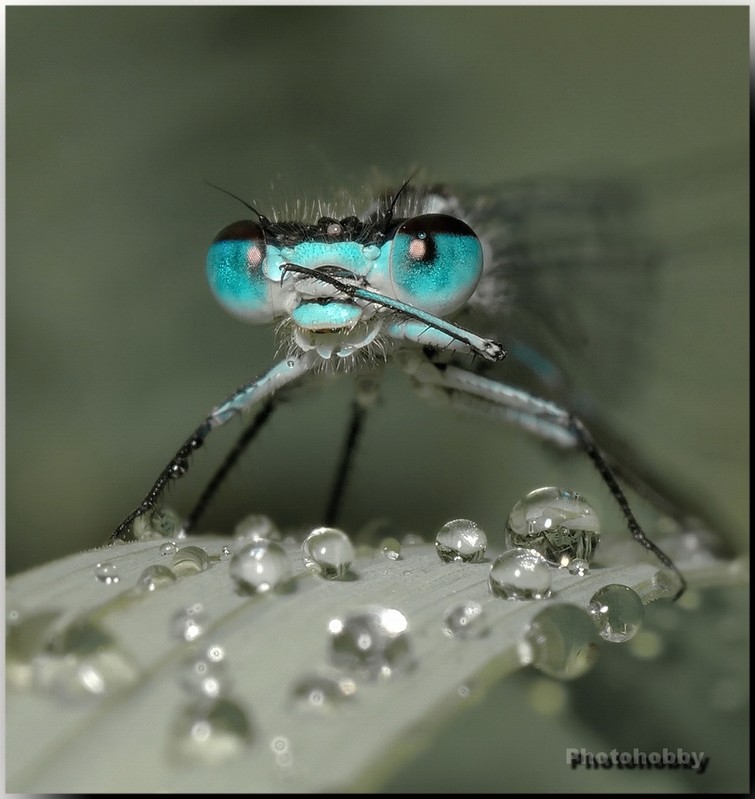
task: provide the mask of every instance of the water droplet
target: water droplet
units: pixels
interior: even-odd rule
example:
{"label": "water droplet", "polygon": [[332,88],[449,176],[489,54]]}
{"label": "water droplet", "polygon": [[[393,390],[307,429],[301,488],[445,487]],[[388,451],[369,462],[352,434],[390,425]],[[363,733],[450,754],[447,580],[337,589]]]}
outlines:
{"label": "water droplet", "polygon": [[382,540],[380,544],[380,549],[384,557],[394,561],[401,558],[401,543],[395,538],[389,537]]}
{"label": "water droplet", "polygon": [[221,548],[220,555],[220,559],[225,560],[230,559],[232,553],[230,547],[225,545]]}
{"label": "water droplet", "polygon": [[354,548],[347,534],[337,528],[323,527],[318,527],[309,534],[302,545],[305,566],[309,569],[326,579],[335,579],[343,577],[347,572],[355,556]]}
{"label": "water droplet", "polygon": [[67,700],[108,695],[132,685],[138,680],[138,670],[134,662],[119,647],[116,640],[107,632],[88,619],[76,619],[48,641],[43,654],[35,659],[35,685],[53,692],[59,699]]}
{"label": "water droplet", "polygon": [[467,638],[478,637],[487,633],[487,629],[482,606],[477,602],[469,600],[452,607],[446,611],[443,621],[443,630],[445,634],[452,637]]}
{"label": "water droplet", "polygon": [[507,526],[507,541],[510,546],[528,548],[538,551],[551,563],[565,568],[574,557],[591,562],[600,539],[600,523],[594,510],[581,495],[564,489],[547,487],[530,492],[514,506],[509,516]]}
{"label": "water droplet", "polygon": [[393,675],[409,671],[414,663],[407,633],[408,623],[405,616],[396,609],[377,608],[367,611],[350,614],[343,618],[334,618],[329,622],[331,662],[336,666],[368,679],[388,678]]}
{"label": "water droplet", "polygon": [[274,522],[267,516],[260,514],[250,514],[237,523],[234,529],[235,551],[247,544],[263,540],[270,540],[279,542],[282,538],[280,530]]}
{"label": "water droplet", "polygon": [[291,690],[291,698],[294,709],[300,712],[306,712],[325,713],[335,711],[352,699],[356,691],[356,684],[349,678],[335,675],[314,673],[303,676],[294,683]]}
{"label": "water droplet", "polygon": [[173,541],[169,541],[162,544],[159,549],[159,555],[164,556],[171,555],[177,552],[178,548],[177,544]]}
{"label": "water droplet", "polygon": [[270,742],[270,748],[274,755],[276,760],[276,764],[281,767],[289,767],[292,763],[292,755],[290,742],[288,738],[281,735],[273,737]]}
{"label": "water droplet", "polygon": [[550,596],[552,580],[550,567],[545,559],[540,553],[530,549],[512,549],[498,556],[492,564],[489,576],[489,589],[494,596],[510,600],[524,600],[543,599]]}
{"label": "water droplet", "polygon": [[231,681],[226,666],[224,649],[215,643],[197,652],[191,652],[184,661],[180,670],[179,679],[181,687],[191,694],[200,697],[216,698],[229,692]]}
{"label": "water droplet", "polygon": [[180,712],[174,722],[169,738],[171,754],[175,758],[190,762],[200,762],[210,765],[218,765],[242,754],[252,741],[252,730],[247,714],[235,701],[225,698],[219,698],[209,703],[203,699],[189,705]]}
{"label": "water droplet", "polygon": [[195,603],[195,604],[180,610],[174,614],[170,622],[170,631],[173,636],[188,641],[193,641],[205,632],[208,620],[207,615],[201,603]]}
{"label": "water droplet", "polygon": [[484,557],[487,546],[487,538],[485,532],[473,521],[466,519],[457,519],[447,522],[438,532],[435,540],[436,550],[441,560],[445,562],[459,561],[466,562],[480,562]]}
{"label": "water droplet", "polygon": [[589,562],[581,558],[574,558],[569,562],[568,567],[569,573],[575,576],[584,577],[589,573]]}
{"label": "water droplet", "polygon": [[42,652],[47,641],[50,638],[53,626],[61,614],[60,610],[44,610],[28,614],[20,615],[19,619],[8,627],[6,637],[6,679],[9,686],[25,690],[33,687],[34,679],[34,658]]}
{"label": "water droplet", "polygon": [[116,585],[119,581],[119,576],[117,573],[117,566],[115,563],[108,561],[97,563],[94,571],[96,579],[100,582],[106,585]]}
{"label": "water droplet", "polygon": [[200,547],[194,545],[190,545],[178,549],[174,555],[172,561],[172,567],[175,574],[180,577],[193,575],[206,570],[210,564],[209,556],[205,550]]}
{"label": "water droplet", "polygon": [[159,506],[152,508],[135,519],[132,525],[132,535],[137,540],[154,540],[173,536],[178,534],[182,526],[181,518],[172,508]]}
{"label": "water droplet", "polygon": [[155,564],[148,567],[143,571],[138,580],[136,585],[137,591],[152,592],[164,588],[176,582],[177,578],[173,571],[165,566]]}
{"label": "water droplet", "polygon": [[599,634],[607,641],[618,643],[626,641],[633,637],[640,627],[644,614],[644,607],[641,599],[631,588],[618,584],[609,584],[600,589],[592,596],[588,608],[598,628]]}
{"label": "water droplet", "polygon": [[555,604],[547,607],[535,616],[526,629],[520,651],[520,655],[523,663],[530,663],[547,675],[560,679],[574,679],[583,675],[593,666],[598,654],[598,636],[595,625],[589,615],[579,607],[569,604]]}
{"label": "water droplet", "polygon": [[230,562],[230,574],[239,589],[247,593],[263,593],[275,589],[285,589],[291,578],[291,567],[284,549],[277,543],[265,540],[261,540],[254,543],[247,544],[234,555]]}
{"label": "water droplet", "polygon": [[371,243],[370,245],[365,245],[362,249],[362,254],[365,259],[370,260],[376,260],[380,253],[380,247]]}

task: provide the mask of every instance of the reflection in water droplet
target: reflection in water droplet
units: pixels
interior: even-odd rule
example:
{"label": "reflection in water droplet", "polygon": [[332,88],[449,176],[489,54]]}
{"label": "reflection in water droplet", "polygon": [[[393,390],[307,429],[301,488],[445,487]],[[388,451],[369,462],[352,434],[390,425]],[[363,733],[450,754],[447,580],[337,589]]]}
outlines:
{"label": "reflection in water droplet", "polygon": [[258,541],[267,540],[280,541],[282,536],[280,531],[276,524],[267,516],[259,514],[250,514],[237,523],[234,529],[234,550],[238,549],[244,545]]}
{"label": "reflection in water droplet", "polygon": [[302,545],[305,566],[312,571],[326,579],[337,579],[343,577],[347,572],[355,556],[354,548],[347,534],[337,528],[323,527],[318,527],[308,535]]}
{"label": "reflection in water droplet", "polygon": [[136,590],[144,592],[152,592],[168,586],[176,582],[176,575],[168,567],[156,564],[148,567],[143,571],[138,580],[136,586]]}
{"label": "reflection in water droplet", "polygon": [[454,606],[445,612],[443,623],[443,632],[450,637],[467,638],[478,637],[487,633],[488,629],[486,624],[482,606],[477,602],[469,600]]}
{"label": "reflection in water droplet", "polygon": [[174,555],[172,561],[172,567],[174,572],[177,576],[182,577],[196,574],[206,570],[210,566],[210,561],[206,551],[200,547],[193,545],[189,545],[179,549]]}
{"label": "reflection in water droplet", "polygon": [[569,604],[555,604],[547,607],[535,616],[526,629],[520,649],[520,656],[524,664],[530,663],[549,676],[561,679],[574,679],[583,675],[593,666],[598,654],[598,644],[599,638],[593,622],[589,615],[579,607]]}
{"label": "reflection in water droplet", "polygon": [[379,546],[383,556],[391,560],[397,560],[401,558],[401,544],[395,537],[389,537],[382,540]]}
{"label": "reflection in water droplet", "polygon": [[215,643],[198,651],[190,652],[181,667],[179,675],[179,683],[183,689],[199,698],[203,697],[214,698],[227,694],[231,686],[231,682],[225,661],[223,648]]}
{"label": "reflection in water droplet", "polygon": [[331,662],[336,666],[368,679],[386,678],[410,670],[414,664],[407,632],[408,624],[405,616],[397,609],[375,608],[368,611],[350,614],[342,618],[334,618],[329,622]]}
{"label": "reflection in water droplet", "polygon": [[288,585],[291,578],[291,567],[284,549],[278,543],[263,540],[244,545],[232,558],[230,562],[229,572],[237,587],[245,593],[262,593],[277,589],[285,589]]}
{"label": "reflection in water droplet", "polygon": [[626,586],[617,584],[609,584],[598,590],[592,597],[589,603],[588,609],[598,628],[599,634],[607,641],[618,643],[626,641],[633,637],[639,629],[644,615],[644,607],[641,599],[632,589]]}
{"label": "reflection in water droplet", "polygon": [[589,562],[581,558],[574,558],[569,562],[568,567],[569,573],[575,576],[584,577],[589,573]]}
{"label": "reflection in water droplet", "polygon": [[132,526],[132,533],[134,538],[141,541],[148,540],[155,540],[178,535],[182,527],[181,517],[172,509],[167,507],[156,507],[134,519]]}
{"label": "reflection in water droplet", "polygon": [[438,532],[435,540],[436,550],[441,560],[445,562],[457,561],[468,562],[480,562],[484,557],[487,546],[487,538],[485,532],[473,521],[466,519],[455,519],[444,524]]}
{"label": "reflection in water droplet", "polygon": [[193,641],[205,632],[208,620],[207,615],[201,603],[196,603],[175,613],[170,622],[170,631],[173,636],[188,641]]}
{"label": "reflection in water droplet", "polygon": [[159,549],[159,555],[164,556],[171,555],[177,552],[178,548],[177,544],[173,541],[162,543]]}
{"label": "reflection in water droplet", "polygon": [[492,564],[489,576],[489,589],[494,596],[509,600],[524,600],[543,599],[550,596],[552,580],[551,571],[545,558],[537,551],[526,549],[512,549],[497,557]]}
{"label": "reflection in water droplet", "polygon": [[296,681],[293,685],[291,691],[292,704],[295,710],[302,712],[310,712],[323,713],[335,711],[351,700],[356,692],[356,686],[353,680],[340,676],[325,674],[307,674]]}
{"label": "reflection in water droplet", "polygon": [[591,562],[600,539],[600,523],[594,510],[582,496],[574,492],[559,488],[547,487],[530,492],[514,506],[508,518],[506,538],[509,546],[533,549],[539,552],[552,564],[565,567],[576,557]]}
{"label": "reflection in water droplet", "polygon": [[97,580],[106,585],[116,585],[119,581],[119,576],[117,573],[117,567],[115,563],[109,561],[105,561],[96,564],[94,572]]}
{"label": "reflection in water droplet", "polygon": [[252,742],[252,731],[250,722],[246,713],[239,704],[232,700],[222,697],[210,702],[200,700],[185,707],[180,711],[172,726],[169,737],[169,750],[172,757],[183,761],[217,765],[241,755]]}

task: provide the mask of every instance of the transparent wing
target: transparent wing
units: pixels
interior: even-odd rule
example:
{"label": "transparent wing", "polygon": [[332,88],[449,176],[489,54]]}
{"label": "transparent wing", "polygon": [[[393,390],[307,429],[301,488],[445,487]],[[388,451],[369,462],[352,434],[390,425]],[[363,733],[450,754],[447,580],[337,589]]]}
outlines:
{"label": "transparent wing", "polygon": [[[747,366],[731,359],[730,348],[742,349],[744,341],[719,334],[729,315],[741,311],[747,279],[747,145],[603,179],[534,180],[457,193],[460,204],[489,245],[491,257],[481,284],[458,323],[504,343],[510,358],[492,368],[480,363],[474,367],[557,401],[584,419],[623,475],[678,518],[682,508],[719,529],[727,527],[727,508],[718,513],[684,474],[690,458],[741,459],[743,410],[737,409],[739,422],[721,418],[721,399],[747,390],[737,379]],[[653,438],[649,447],[642,446],[645,431]],[[680,468],[664,468],[662,455]]]}

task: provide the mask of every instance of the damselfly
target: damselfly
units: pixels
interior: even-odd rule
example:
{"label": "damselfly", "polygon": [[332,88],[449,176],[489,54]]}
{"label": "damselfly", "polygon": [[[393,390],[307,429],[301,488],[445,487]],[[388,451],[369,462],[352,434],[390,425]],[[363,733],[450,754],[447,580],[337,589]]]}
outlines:
{"label": "damselfly", "polygon": [[[110,538],[126,537],[135,519],[157,508],[165,489],[188,470],[189,459],[212,431],[245,412],[257,412],[183,524],[191,532],[224,477],[289,389],[325,371],[349,371],[365,389],[356,393],[352,419],[326,515],[326,524],[335,521],[360,430],[375,395],[368,387],[378,361],[394,361],[425,394],[440,395],[460,408],[482,409],[560,447],[581,450],[591,460],[620,508],[632,537],[679,577],[680,594],[685,584],[674,563],[642,530],[621,486],[624,481],[663,511],[681,520],[688,513],[671,489],[603,428],[584,398],[588,396],[570,366],[590,320],[569,317],[566,324],[557,318],[573,293],[587,294],[610,273],[632,274],[634,282],[653,280],[653,252],[638,239],[630,223],[634,199],[627,187],[604,181],[524,183],[489,192],[453,192],[444,186],[420,186],[408,181],[396,192],[388,192],[361,215],[338,216],[322,213],[310,219],[271,219],[240,198],[252,216],[228,225],[213,239],[207,258],[207,273],[214,295],[229,312],[250,324],[277,324],[287,350],[279,362],[216,405],[178,450],[139,505],[116,527]],[[621,331],[630,298],[618,293],[611,298],[614,329]],[[498,379],[493,367],[509,355],[503,367],[521,388]],[[629,363],[619,364],[616,370],[626,377]],[[616,376],[603,372],[599,378],[610,383]]]}

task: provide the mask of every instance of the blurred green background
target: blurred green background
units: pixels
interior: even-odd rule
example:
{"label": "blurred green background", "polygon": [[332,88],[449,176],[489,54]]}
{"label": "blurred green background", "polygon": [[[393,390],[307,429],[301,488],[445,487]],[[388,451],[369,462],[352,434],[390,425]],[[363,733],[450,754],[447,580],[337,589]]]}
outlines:
{"label": "blurred green background", "polygon": [[[727,229],[734,236],[689,255],[661,280],[646,372],[621,426],[635,444],[719,514],[731,549],[745,551],[749,537],[749,270],[747,256],[747,161],[749,110],[748,8],[307,7],[13,8],[7,10],[7,488],[6,564],[9,574],[101,542],[142,496],[175,450],[215,403],[273,362],[276,346],[270,329],[248,327],[226,316],[210,295],[203,276],[206,247],[220,227],[244,215],[239,205],[203,184],[205,179],[242,195],[264,209],[359,188],[376,173],[401,180],[417,165],[437,181],[485,184],[531,176],[601,174],[687,160],[707,188],[705,152],[739,161],[742,170],[722,176],[716,195],[689,196],[680,230]],[[532,487],[565,482],[565,465],[515,431],[496,432],[482,419],[458,417],[420,403],[401,381],[388,381],[382,406],[370,419],[345,506],[346,530],[383,514],[428,536],[449,517],[470,517],[499,532],[514,501]],[[345,427],[351,387],[344,379],[327,391],[286,405],[275,417],[207,514],[206,527],[226,531],[246,512],[264,512],[283,525],[318,522]],[[184,513],[240,427],[215,433],[169,501]],[[595,481],[588,466],[569,463],[570,486],[588,494]]]}

